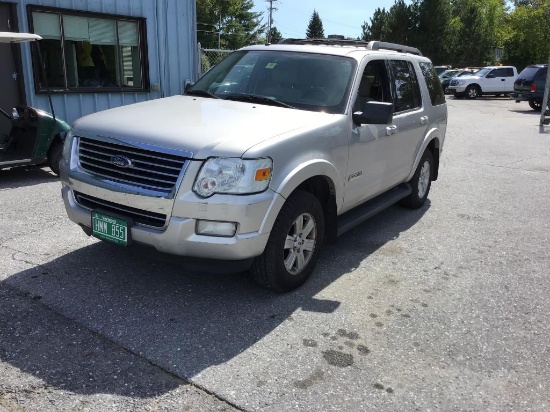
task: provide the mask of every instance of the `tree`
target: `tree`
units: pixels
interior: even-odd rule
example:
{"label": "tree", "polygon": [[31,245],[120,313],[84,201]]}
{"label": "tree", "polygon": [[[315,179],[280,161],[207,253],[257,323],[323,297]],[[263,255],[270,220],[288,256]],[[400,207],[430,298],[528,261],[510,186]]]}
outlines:
{"label": "tree", "polygon": [[388,15],[387,20],[382,33],[382,37],[387,41],[402,44],[410,44],[409,40],[410,40],[412,34],[411,30],[413,27],[413,16],[411,8],[406,4],[404,0],[396,0],[394,4],[390,9]]}
{"label": "tree", "polygon": [[449,0],[415,0],[412,6],[411,12],[413,21],[411,25],[412,30],[410,38],[410,44],[420,49],[422,53],[428,57],[436,64],[448,64],[450,57],[449,45],[451,34],[450,26],[451,14],[451,9]]}
{"label": "tree", "polygon": [[270,34],[268,38],[268,41],[272,44],[278,43],[283,37],[281,33],[279,31],[275,26],[272,26],[271,29]]}
{"label": "tree", "polygon": [[311,18],[310,19],[306,33],[306,38],[310,39],[315,38],[324,38],[324,31],[322,22],[316,10],[314,10]]}
{"label": "tree", "polygon": [[383,8],[377,8],[374,12],[373,16],[370,19],[370,25],[365,21],[362,26],[362,34],[361,39],[366,41],[375,40],[384,40],[383,36],[388,17],[388,12]]}
{"label": "tree", "polygon": [[509,35],[504,44],[504,53],[506,62],[516,66],[520,69],[530,64],[537,63],[546,63],[550,54],[550,32],[548,29],[548,23],[550,20],[550,0],[542,1],[524,1],[509,14],[506,27]]}
{"label": "tree", "polygon": [[208,48],[236,49],[251,44],[259,42],[261,36],[265,31],[265,25],[261,24],[261,19],[262,13],[256,13],[251,11],[254,5],[253,0],[196,0],[197,18],[197,38],[203,47]]}

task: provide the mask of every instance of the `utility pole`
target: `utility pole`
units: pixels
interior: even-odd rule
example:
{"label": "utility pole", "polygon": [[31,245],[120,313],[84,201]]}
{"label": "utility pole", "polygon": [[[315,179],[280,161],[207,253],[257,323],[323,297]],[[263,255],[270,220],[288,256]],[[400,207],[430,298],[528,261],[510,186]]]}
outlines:
{"label": "utility pole", "polygon": [[273,23],[273,11],[278,11],[276,10],[278,9],[273,7],[273,3],[277,2],[279,0],[265,0],[269,3],[269,7],[268,26],[268,30],[267,43],[271,43],[271,30]]}

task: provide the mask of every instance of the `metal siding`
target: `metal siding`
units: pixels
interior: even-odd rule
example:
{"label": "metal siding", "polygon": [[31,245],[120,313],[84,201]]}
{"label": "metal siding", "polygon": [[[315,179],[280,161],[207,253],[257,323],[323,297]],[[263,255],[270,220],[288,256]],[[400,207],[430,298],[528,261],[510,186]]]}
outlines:
{"label": "metal siding", "polygon": [[[16,0],[19,25],[21,32],[29,32],[27,12],[27,4],[85,11],[115,14],[146,18],[149,78],[151,87],[155,84],[160,84],[160,92],[126,93],[53,94],[52,99],[57,116],[71,123],[78,118],[97,111],[171,95],[181,94],[186,80],[192,81],[196,80],[195,68],[197,56],[196,49],[196,33],[195,4],[194,0]],[[25,80],[25,91],[28,104],[34,107],[49,110],[49,104],[45,95],[35,95],[29,44],[22,44],[23,73]]]}

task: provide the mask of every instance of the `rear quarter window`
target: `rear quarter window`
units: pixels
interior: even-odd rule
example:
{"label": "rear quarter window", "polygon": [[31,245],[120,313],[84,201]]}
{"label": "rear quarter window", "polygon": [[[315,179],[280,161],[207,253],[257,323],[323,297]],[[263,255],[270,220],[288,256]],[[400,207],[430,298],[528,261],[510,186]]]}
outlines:
{"label": "rear quarter window", "polygon": [[524,79],[530,81],[534,79],[537,74],[540,70],[540,68],[536,67],[527,67],[518,75],[518,79]]}
{"label": "rear quarter window", "polygon": [[547,76],[548,69],[549,68],[545,67],[538,70],[535,80],[545,80]]}
{"label": "rear quarter window", "polygon": [[428,90],[432,106],[440,105],[445,103],[445,98],[443,90],[441,84],[432,64],[431,63],[421,62],[420,65],[421,71],[426,83]]}

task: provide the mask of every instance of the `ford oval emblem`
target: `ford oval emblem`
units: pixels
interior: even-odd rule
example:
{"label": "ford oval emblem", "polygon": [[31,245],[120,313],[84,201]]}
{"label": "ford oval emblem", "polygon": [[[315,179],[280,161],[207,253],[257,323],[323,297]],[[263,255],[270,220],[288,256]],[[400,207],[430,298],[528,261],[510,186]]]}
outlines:
{"label": "ford oval emblem", "polygon": [[116,166],[120,167],[121,168],[128,168],[133,166],[132,163],[131,159],[125,156],[121,155],[114,155],[110,157],[110,162]]}

